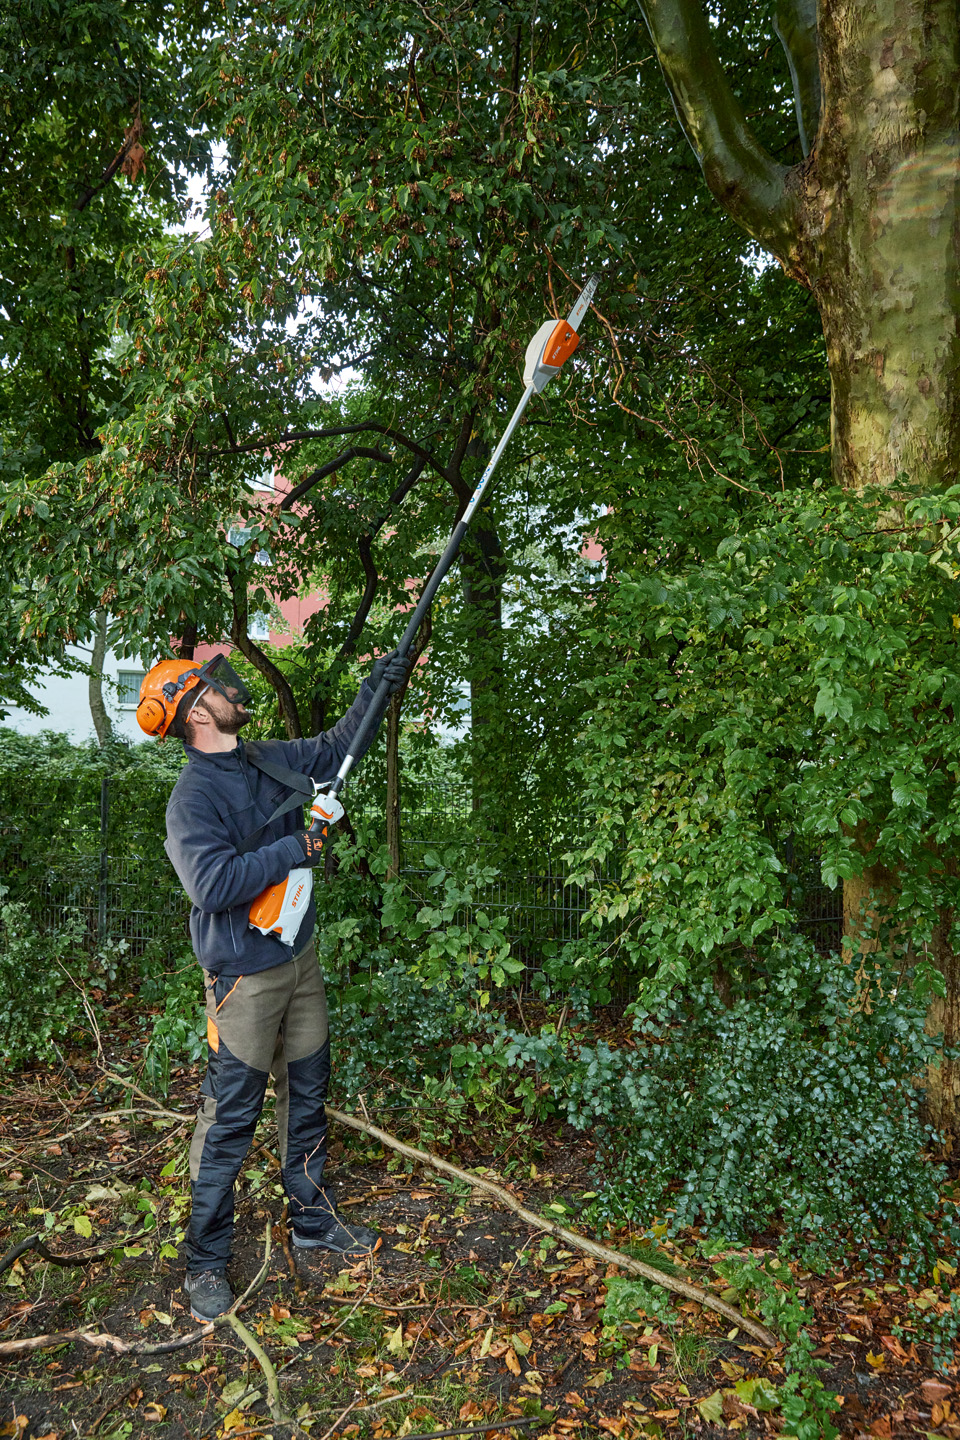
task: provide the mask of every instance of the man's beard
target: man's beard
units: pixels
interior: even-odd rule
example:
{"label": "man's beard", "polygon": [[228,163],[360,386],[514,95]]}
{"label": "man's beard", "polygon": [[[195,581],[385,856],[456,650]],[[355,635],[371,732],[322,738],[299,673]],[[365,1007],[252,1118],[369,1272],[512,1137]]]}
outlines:
{"label": "man's beard", "polygon": [[233,704],[229,708],[229,714],[215,717],[217,726],[222,733],[235,735],[239,733],[241,729],[252,717],[241,705]]}

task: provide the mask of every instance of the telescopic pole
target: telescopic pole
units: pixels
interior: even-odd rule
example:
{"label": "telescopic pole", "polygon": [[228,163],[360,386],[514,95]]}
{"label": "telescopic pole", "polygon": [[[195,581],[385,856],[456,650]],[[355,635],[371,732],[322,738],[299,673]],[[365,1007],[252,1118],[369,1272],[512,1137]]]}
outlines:
{"label": "telescopic pole", "polygon": [[[443,552],[428,580],[397,647],[399,656],[406,656],[412,647],[418,630],[440,585],[457,555],[465,533],[504,451],[532,396],[542,390],[579,343],[578,327],[588,308],[599,282],[599,275],[592,275],[582,290],[566,321],[546,321],[531,340],[525,356],[524,392],[462,516],[454,528]],[[336,797],[379,723],[381,708],[389,693],[390,681],[382,680],[351,744],[351,750],[345,757],[335,778],[326,793]]]}

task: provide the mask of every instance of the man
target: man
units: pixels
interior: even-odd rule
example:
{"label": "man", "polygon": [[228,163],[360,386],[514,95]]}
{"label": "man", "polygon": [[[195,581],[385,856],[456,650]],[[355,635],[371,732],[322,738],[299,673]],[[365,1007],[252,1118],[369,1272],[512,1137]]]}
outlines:
{"label": "man", "polygon": [[[315,787],[332,781],[383,677],[395,693],[404,683],[410,662],[393,653],[376,661],[349,711],[332,729],[306,741],[243,743],[238,733],[249,720],[250,692],[222,654],[201,665],[167,660],[153,667],[143,682],[136,719],[147,734],[182,738],[188,760],[168,801],[166,850],[192,903],[190,935],[205,977],[208,1063],[190,1156],[192,1211],[186,1238],[186,1289],[194,1318],[207,1322],[228,1310],[234,1298],[227,1274],[234,1224],[233,1187],[256,1130],[270,1074],[274,1080],[283,1182],[288,1201],[295,1248],[330,1251],[354,1259],[371,1252],[379,1237],[373,1231],[341,1222],[323,1177],[326,1154],[325,1104],[330,1068],[325,991],[312,938],[316,913],[312,895],[312,870],[321,860],[326,831],[305,830],[301,807]],[[287,881],[292,871],[300,907],[285,929],[264,920],[264,892]]]}

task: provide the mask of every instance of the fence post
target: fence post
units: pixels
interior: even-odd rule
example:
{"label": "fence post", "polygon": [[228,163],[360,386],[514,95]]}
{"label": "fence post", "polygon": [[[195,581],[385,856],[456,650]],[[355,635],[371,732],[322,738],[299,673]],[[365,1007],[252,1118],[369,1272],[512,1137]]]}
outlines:
{"label": "fence post", "polygon": [[104,774],[101,778],[100,793],[100,842],[98,888],[98,942],[102,947],[107,937],[108,905],[108,882],[109,860],[108,842],[109,838],[109,810],[110,806],[109,787],[109,778]]}

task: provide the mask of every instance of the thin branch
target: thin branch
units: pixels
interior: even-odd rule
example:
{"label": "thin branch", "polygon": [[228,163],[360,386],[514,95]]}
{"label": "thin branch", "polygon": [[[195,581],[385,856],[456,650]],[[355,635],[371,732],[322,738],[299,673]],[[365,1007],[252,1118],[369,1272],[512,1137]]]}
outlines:
{"label": "thin branch", "polygon": [[229,1313],[226,1318],[229,1326],[250,1352],[261,1367],[266,1383],[268,1405],[272,1417],[279,1425],[292,1423],[284,1412],[281,1405],[278,1380],[275,1368],[261,1345],[250,1331],[234,1313]]}
{"label": "thin branch", "polygon": [[507,1430],[548,1425],[553,1423],[554,1415],[552,1413],[538,1416],[507,1418],[477,1426],[467,1426],[408,1435],[407,1440],[441,1440],[441,1437],[448,1437],[477,1434],[483,1434],[496,1430]]}
{"label": "thin branch", "polygon": [[9,1158],[6,1163],[11,1166],[37,1150],[71,1139],[86,1129],[107,1119],[118,1118],[128,1118],[134,1115],[145,1115],[152,1119],[163,1120],[180,1125],[190,1123],[189,1117],[178,1117],[160,1107],[144,1110],[137,1107],[129,1107],[123,1110],[99,1112],[71,1130],[54,1136],[49,1136],[28,1145],[19,1151],[13,1152],[5,1145],[0,1145],[0,1149],[8,1151]]}
{"label": "thin branch", "polygon": [[431,452],[399,431],[373,421],[367,421],[348,426],[333,427],[289,432],[269,438],[261,438],[223,449],[205,451],[204,455],[212,459],[227,454],[235,454],[280,447],[305,440],[335,438],[362,433],[374,433],[382,435],[429,464],[440,477],[450,483],[450,477],[447,470]]}
{"label": "thin branch", "polygon": [[350,447],[337,457],[314,471],[283,497],[278,507],[279,511],[286,511],[314,486],[354,458],[367,458],[385,464],[392,463],[393,456],[381,450],[364,447]]}
{"label": "thin branch", "polygon": [[[373,604],[379,582],[379,575],[372,554],[372,541],[419,480],[427,463],[422,458],[417,458],[411,469],[389,498],[386,505],[369,524],[366,534],[358,540],[359,556],[365,577],[364,591],[346,635],[326,672],[326,691],[346,659],[353,654]],[[322,694],[316,693],[311,705],[311,727],[315,733],[324,728],[326,702]]]}
{"label": "thin branch", "polygon": [[813,147],[820,121],[822,103],[817,26],[817,0],[777,0],[774,22],[774,30],[784,50],[792,80],[799,137],[804,156],[808,155]]}
{"label": "thin branch", "polygon": [[10,1267],[24,1254],[32,1250],[39,1254],[45,1261],[63,1267],[83,1267],[102,1259],[111,1254],[118,1245],[128,1245],[148,1234],[145,1229],[117,1241],[116,1245],[91,1251],[81,1251],[69,1256],[56,1255],[47,1248],[39,1231],[28,1237],[12,1248],[0,1259],[0,1275]]}
{"label": "thin branch", "polygon": [[139,142],[137,133],[132,133],[126,139],[115,157],[106,167],[99,181],[85,191],[75,207],[78,212],[84,210],[90,202],[110,181],[121,167],[133,146]]}
{"label": "thin branch", "polygon": [[700,0],[641,0],[640,6],[684,132],[700,163],[708,186],[725,210],[755,239],[792,268],[798,236],[798,210],[795,195],[785,186],[787,168],[777,163],[756,139],[719,59],[712,32]]}
{"label": "thin branch", "polygon": [[227,1312],[191,1334],[157,1344],[131,1343],[107,1332],[95,1332],[85,1329],[75,1329],[0,1343],[0,1358],[28,1353],[33,1351],[67,1343],[81,1343],[100,1350],[108,1350],[114,1353],[132,1355],[154,1355],[167,1353],[190,1346],[212,1335],[217,1327],[231,1324],[230,1317],[262,1286],[268,1274],[271,1249],[271,1227],[268,1221],[265,1238],[264,1259],[260,1270],[248,1287]]}
{"label": "thin branch", "polygon": [[302,726],[292,686],[279,668],[248,635],[248,607],[245,577],[234,574],[229,579],[233,600],[233,617],[231,629],[231,641],[257,670],[264,676],[275,692],[289,739],[302,739]]}
{"label": "thin branch", "polygon": [[776,1348],[779,1343],[773,1334],[757,1322],[741,1313],[711,1292],[581,1236],[527,1209],[506,1189],[472,1174],[449,1162],[403,1142],[391,1134],[356,1116],[346,1114],[327,1105],[326,1114],[340,1123],[369,1135],[418,1163],[447,1174],[491,1197],[518,1215],[525,1223],[593,1256],[628,1272],[642,1277],[663,1288],[717,1312],[756,1338],[767,1348]]}

